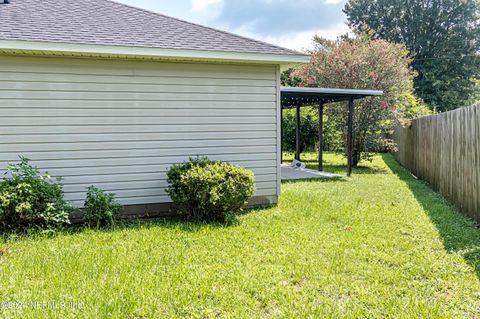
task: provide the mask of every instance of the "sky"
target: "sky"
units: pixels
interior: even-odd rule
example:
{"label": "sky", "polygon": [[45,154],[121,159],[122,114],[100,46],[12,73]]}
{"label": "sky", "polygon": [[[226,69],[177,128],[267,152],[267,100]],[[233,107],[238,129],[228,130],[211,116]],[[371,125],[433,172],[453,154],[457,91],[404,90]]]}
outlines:
{"label": "sky", "polygon": [[342,10],[346,0],[172,0],[115,0],[123,3],[157,12],[174,17],[215,28],[231,32],[299,51],[305,51],[313,48],[312,37],[317,34],[326,38],[333,39],[349,31],[345,23],[346,18]]}

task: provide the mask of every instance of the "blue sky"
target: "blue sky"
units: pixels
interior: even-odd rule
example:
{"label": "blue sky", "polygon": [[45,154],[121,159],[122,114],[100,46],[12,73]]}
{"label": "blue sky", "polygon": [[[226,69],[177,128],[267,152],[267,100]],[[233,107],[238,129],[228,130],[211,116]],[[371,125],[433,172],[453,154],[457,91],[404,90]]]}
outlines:
{"label": "blue sky", "polygon": [[296,50],[303,50],[312,48],[311,38],[316,34],[333,39],[349,30],[345,24],[346,18],[342,11],[346,0],[173,0],[116,0],[116,1],[197,23],[247,36]]}

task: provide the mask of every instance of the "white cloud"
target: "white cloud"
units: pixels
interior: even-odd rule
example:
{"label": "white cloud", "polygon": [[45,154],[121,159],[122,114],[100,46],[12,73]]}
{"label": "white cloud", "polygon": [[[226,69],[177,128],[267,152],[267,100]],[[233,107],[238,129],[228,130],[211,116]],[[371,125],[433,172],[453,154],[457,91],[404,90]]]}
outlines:
{"label": "white cloud", "polygon": [[341,3],[345,1],[343,0],[324,0],[323,3],[325,4],[332,5],[336,5]]}
{"label": "white cloud", "polygon": [[250,31],[251,29],[247,27],[241,29],[233,30],[234,32],[245,36],[263,41],[283,47],[303,52],[314,48],[313,41],[312,41],[315,34],[325,38],[333,40],[342,35],[350,31],[348,27],[345,23],[338,23],[326,29],[312,30],[292,33],[288,33],[278,36],[270,36],[262,37]]}
{"label": "white cloud", "polygon": [[192,11],[202,12],[206,12],[210,6],[215,5],[222,4],[223,2],[223,0],[192,0]]}

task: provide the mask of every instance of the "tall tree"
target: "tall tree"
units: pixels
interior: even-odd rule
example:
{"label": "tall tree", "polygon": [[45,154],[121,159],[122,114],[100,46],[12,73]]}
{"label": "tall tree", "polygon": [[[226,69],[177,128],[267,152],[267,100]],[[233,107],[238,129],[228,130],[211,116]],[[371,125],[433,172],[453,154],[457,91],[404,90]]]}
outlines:
{"label": "tall tree", "polygon": [[382,38],[393,42],[405,44],[410,51],[414,60],[413,67],[418,74],[415,80],[415,91],[423,100],[440,111],[444,111],[464,106],[470,98],[474,90],[475,82],[480,76],[480,0],[348,0],[344,10],[348,17],[349,24],[353,28],[361,28],[366,25],[371,28]]}
{"label": "tall tree", "polygon": [[[408,51],[404,45],[390,43],[384,40],[372,40],[372,33],[360,33],[354,39],[342,38],[332,42],[315,36],[317,50],[311,54],[311,61],[308,65],[301,67],[291,74],[291,78],[299,77],[301,86],[344,88],[371,89],[385,91],[382,97],[361,99],[355,103],[354,124],[354,166],[362,159],[370,159],[370,151],[383,147],[389,142],[385,137],[390,131],[395,118],[409,110],[410,104],[408,100],[412,95],[414,74],[410,67],[411,60],[408,56]],[[329,120],[338,125],[337,130],[345,135],[345,120],[347,116],[347,109],[344,104],[328,106],[326,112]]]}

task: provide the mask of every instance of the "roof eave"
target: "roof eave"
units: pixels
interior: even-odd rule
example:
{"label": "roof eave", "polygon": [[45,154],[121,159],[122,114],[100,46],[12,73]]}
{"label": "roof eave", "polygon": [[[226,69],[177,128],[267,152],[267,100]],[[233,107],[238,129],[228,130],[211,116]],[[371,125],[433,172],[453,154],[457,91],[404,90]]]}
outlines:
{"label": "roof eave", "polygon": [[269,64],[278,64],[283,65],[309,62],[309,56],[301,54],[284,54],[244,52],[210,51],[202,50],[180,49],[152,48],[146,47],[91,44],[77,44],[69,43],[49,42],[6,40],[0,40],[0,53],[11,54],[46,55],[93,57],[122,58],[152,59],[175,60],[211,61],[232,62],[243,62]]}

